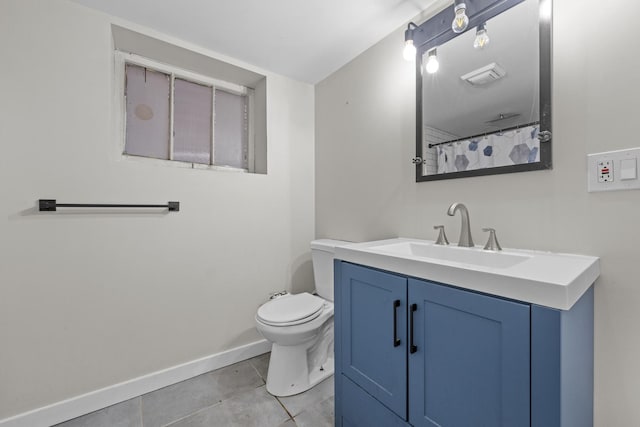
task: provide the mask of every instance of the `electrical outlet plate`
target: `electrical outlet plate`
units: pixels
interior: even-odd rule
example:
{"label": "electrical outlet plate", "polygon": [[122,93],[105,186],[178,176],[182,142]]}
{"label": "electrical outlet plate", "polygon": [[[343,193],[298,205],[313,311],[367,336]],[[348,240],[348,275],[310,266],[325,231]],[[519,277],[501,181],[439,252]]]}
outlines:
{"label": "electrical outlet plate", "polygon": [[638,177],[637,167],[640,156],[640,148],[629,149],[598,153],[589,154],[587,159],[588,169],[588,192],[624,190],[640,189],[640,180]]}
{"label": "electrical outlet plate", "polygon": [[597,162],[597,177],[599,183],[610,182],[614,182],[613,167],[613,161],[608,159],[604,159]]}

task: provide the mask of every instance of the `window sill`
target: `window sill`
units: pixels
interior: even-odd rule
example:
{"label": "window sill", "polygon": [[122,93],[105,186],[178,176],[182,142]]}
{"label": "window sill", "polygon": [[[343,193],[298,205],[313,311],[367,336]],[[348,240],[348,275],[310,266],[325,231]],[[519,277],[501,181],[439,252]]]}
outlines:
{"label": "window sill", "polygon": [[133,161],[151,164],[166,167],[171,167],[187,169],[207,170],[238,173],[251,173],[246,169],[238,168],[230,166],[209,165],[173,160],[168,160],[151,158],[127,154],[123,153],[121,156],[128,161]]}

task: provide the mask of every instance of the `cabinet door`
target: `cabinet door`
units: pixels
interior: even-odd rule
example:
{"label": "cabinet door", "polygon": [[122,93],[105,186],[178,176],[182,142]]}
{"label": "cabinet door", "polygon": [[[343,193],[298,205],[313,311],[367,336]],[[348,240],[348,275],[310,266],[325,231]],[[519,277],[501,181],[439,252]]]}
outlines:
{"label": "cabinet door", "polygon": [[404,419],[407,417],[407,408],[406,313],[406,302],[407,282],[406,278],[351,264],[343,263],[342,268],[340,294],[342,299],[341,306],[340,324],[342,356],[341,364],[343,372],[346,376],[380,402]]}
{"label": "cabinet door", "polygon": [[416,351],[409,354],[409,421],[413,426],[446,427],[513,427],[530,426],[530,307],[527,305],[419,280],[409,279],[409,306],[415,305],[415,311],[410,309],[409,319]]}

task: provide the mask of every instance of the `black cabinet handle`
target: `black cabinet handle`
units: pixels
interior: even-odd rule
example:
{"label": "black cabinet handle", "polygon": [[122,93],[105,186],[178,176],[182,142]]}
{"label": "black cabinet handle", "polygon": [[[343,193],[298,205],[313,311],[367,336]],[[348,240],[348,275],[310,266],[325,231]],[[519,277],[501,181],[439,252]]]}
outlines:
{"label": "black cabinet handle", "polygon": [[415,304],[411,304],[410,309],[410,353],[412,354],[416,352],[417,351],[417,347],[414,343],[414,314],[416,310],[417,312],[417,304],[413,303]]}
{"label": "black cabinet handle", "polygon": [[401,342],[401,340],[397,338],[397,308],[400,307],[401,301],[396,299],[393,303],[393,343],[394,347],[400,346]]}

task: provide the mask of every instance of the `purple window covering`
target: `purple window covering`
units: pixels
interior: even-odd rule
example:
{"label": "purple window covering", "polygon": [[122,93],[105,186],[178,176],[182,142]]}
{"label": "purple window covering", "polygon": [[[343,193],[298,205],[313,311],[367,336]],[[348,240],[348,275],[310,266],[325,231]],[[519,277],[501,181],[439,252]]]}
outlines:
{"label": "purple window covering", "polygon": [[215,96],[214,155],[214,165],[229,166],[246,169],[248,164],[247,156],[248,154],[248,121],[247,96],[233,94],[216,88]]}
{"label": "purple window covering", "polygon": [[126,129],[125,152],[127,154],[162,159],[169,159],[170,79],[169,75],[139,66],[126,64]]}
{"label": "purple window covering", "polygon": [[211,164],[212,103],[212,88],[176,78],[174,82],[174,160],[206,164]]}

